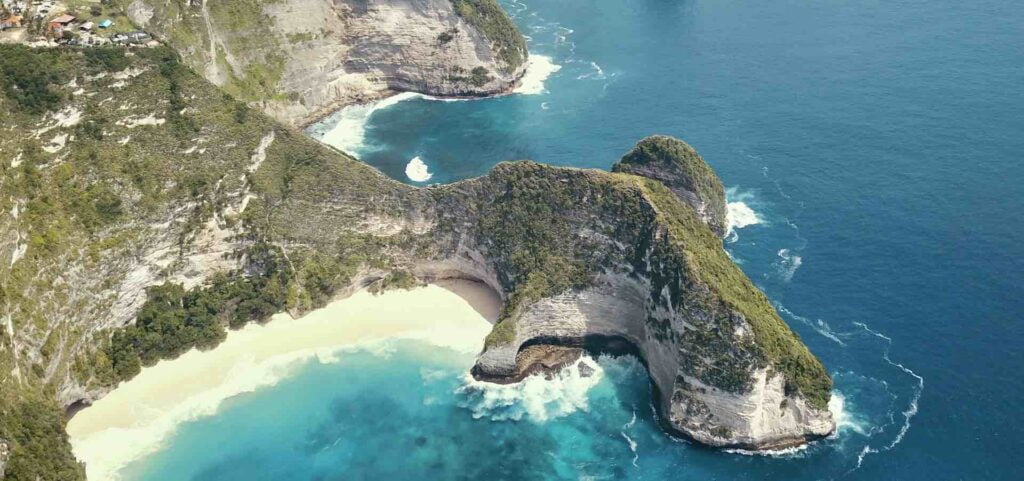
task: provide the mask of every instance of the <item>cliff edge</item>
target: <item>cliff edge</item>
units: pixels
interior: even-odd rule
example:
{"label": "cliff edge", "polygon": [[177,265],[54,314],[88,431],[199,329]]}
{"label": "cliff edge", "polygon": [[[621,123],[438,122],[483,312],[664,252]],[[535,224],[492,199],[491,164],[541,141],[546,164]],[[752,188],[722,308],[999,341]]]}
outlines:
{"label": "cliff edge", "polygon": [[400,90],[447,96],[481,96],[509,91],[524,73],[528,54],[524,38],[495,0],[167,0],[131,0],[126,9],[131,20],[179,51],[187,65],[240,100],[254,104],[279,121],[294,127],[310,123],[343,105],[375,99]]}

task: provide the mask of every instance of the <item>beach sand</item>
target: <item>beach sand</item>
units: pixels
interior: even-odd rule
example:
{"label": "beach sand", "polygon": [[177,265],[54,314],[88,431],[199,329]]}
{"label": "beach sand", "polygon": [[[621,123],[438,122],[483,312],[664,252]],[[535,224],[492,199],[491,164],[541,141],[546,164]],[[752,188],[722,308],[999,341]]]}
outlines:
{"label": "beach sand", "polygon": [[67,427],[74,453],[86,466],[89,480],[116,480],[116,473],[130,462],[156,451],[180,423],[215,413],[221,402],[229,397],[275,384],[304,360],[314,358],[330,363],[339,349],[391,338],[417,338],[472,354],[478,354],[499,310],[499,301],[492,291],[474,282],[449,280],[410,290],[399,290],[373,295],[364,290],[296,319],[281,313],[264,325],[253,324],[229,333],[226,340],[216,348],[203,352],[194,349],[177,358],[149,367],[73,417]]}

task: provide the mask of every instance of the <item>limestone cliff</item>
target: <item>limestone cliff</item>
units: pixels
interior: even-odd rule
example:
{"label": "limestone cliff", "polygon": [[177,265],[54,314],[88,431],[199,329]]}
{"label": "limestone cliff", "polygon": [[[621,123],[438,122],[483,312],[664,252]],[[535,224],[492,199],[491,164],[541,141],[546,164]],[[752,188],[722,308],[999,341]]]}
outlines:
{"label": "limestone cliff", "polygon": [[514,25],[494,0],[131,0],[126,8],[133,21],[180,52],[188,65],[239,99],[253,103],[283,123],[294,126],[314,121],[342,105],[377,98],[393,91],[409,91],[448,96],[478,96],[510,90],[525,70],[526,44]]}
{"label": "limestone cliff", "polygon": [[[647,161],[630,154],[611,172],[552,167],[530,162],[504,163],[481,178],[419,189],[388,179],[374,169],[272,121],[228,96],[182,65],[170,49],[34,49],[3,46],[0,65],[0,268],[0,460],[11,479],[77,479],[82,475],[67,445],[62,410],[97,399],[145,366],[192,349],[216,346],[228,330],[284,310],[298,315],[363,286],[400,287],[415,279],[454,277],[481,280],[504,299],[502,313],[473,371],[481,377],[502,378],[516,374],[518,354],[536,343],[575,345],[590,335],[613,336],[634,344],[648,366],[666,428],[708,444],[762,449],[797,444],[832,431],[834,424],[826,408],[832,383],[825,370],[724,252],[720,239],[706,224],[715,222],[670,187],[683,185],[706,205],[722,202],[721,193],[698,186],[720,184],[695,153],[670,147]],[[682,142],[658,137],[638,143],[675,146]],[[683,178],[689,171],[664,166],[688,165],[705,178]]]}

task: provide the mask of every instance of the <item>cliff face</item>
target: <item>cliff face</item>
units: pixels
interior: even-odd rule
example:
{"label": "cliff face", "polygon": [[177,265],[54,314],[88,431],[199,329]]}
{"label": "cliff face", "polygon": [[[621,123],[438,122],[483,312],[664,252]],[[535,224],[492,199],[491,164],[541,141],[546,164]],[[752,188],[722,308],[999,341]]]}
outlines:
{"label": "cliff face", "polygon": [[[766,299],[726,256],[720,241],[694,209],[659,182],[628,175],[554,168],[530,163],[499,165],[490,175],[444,191],[437,211],[446,213],[437,224],[453,266],[469,259],[483,259],[473,270],[486,273],[506,299],[503,315],[474,366],[475,376],[485,379],[515,378],[528,369],[522,349],[533,343],[579,345],[589,336],[623,338],[637,347],[656,387],[658,406],[669,428],[708,445],[763,449],[797,445],[832,432],[835,424],[826,408],[832,383],[823,368],[773,310]],[[695,179],[676,179],[669,182],[692,185]],[[725,203],[720,193],[707,203]],[[666,142],[666,138],[653,138],[639,143]],[[718,182],[706,164],[702,171]]]}
{"label": "cliff face", "polygon": [[281,122],[293,126],[309,123],[342,105],[376,98],[396,90],[439,95],[478,96],[509,90],[523,73],[527,54],[524,40],[506,14],[491,0],[297,0],[275,1],[253,0],[133,0],[126,7],[132,20],[179,51],[189,66],[237,98],[257,105]]}

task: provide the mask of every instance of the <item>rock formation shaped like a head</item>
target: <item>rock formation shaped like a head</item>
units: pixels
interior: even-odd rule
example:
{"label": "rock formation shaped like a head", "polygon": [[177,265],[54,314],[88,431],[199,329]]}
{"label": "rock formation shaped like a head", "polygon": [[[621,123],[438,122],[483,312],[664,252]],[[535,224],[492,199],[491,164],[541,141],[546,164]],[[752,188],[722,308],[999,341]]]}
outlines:
{"label": "rock formation shaped like a head", "polygon": [[618,162],[611,168],[615,172],[634,174],[661,181],[675,194],[695,209],[702,220],[720,237],[724,237],[727,225],[724,188],[720,180],[712,169],[693,147],[678,139],[662,135],[654,135],[643,139]]}

